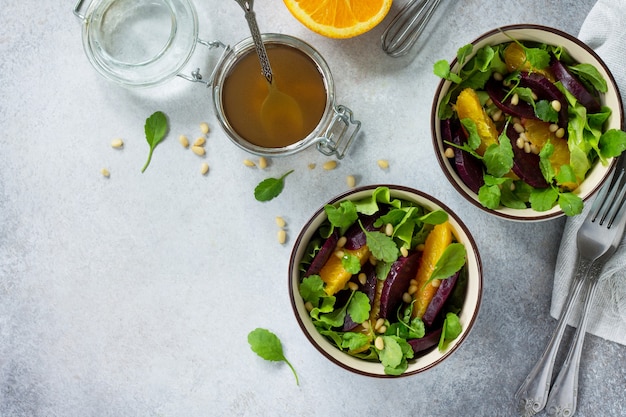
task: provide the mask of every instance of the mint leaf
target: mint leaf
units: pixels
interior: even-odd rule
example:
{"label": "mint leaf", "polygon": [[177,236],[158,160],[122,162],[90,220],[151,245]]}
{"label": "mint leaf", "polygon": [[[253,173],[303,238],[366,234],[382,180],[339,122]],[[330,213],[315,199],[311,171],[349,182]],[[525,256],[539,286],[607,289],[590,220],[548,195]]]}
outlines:
{"label": "mint leaf", "polygon": [[144,127],[145,136],[150,148],[147,160],[141,171],[143,173],[150,164],[152,155],[155,148],[164,138],[167,132],[168,128],[167,118],[163,112],[157,111],[147,118]]}
{"label": "mint leaf", "polygon": [[278,337],[267,329],[258,328],[248,333],[248,342],[255,353],[264,359],[270,361],[281,361],[286,363],[291,369],[296,379],[297,386],[299,382],[297,374],[294,368],[284,355],[282,345]]}
{"label": "mint leaf", "polygon": [[284,179],[295,170],[290,170],[279,178],[268,178],[260,182],[256,187],[254,191],[254,194],[257,201],[264,202],[271,200],[279,195],[282,191],[284,187]]}

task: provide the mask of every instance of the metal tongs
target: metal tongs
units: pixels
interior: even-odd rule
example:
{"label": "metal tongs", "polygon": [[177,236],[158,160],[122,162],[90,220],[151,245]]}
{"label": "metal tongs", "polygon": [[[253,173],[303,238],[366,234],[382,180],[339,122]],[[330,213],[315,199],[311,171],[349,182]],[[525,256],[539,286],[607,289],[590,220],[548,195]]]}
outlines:
{"label": "metal tongs", "polygon": [[415,43],[424,30],[440,1],[441,0],[412,0],[406,4],[394,18],[386,29],[381,37],[382,48],[385,53],[392,57],[399,57],[405,55]]}

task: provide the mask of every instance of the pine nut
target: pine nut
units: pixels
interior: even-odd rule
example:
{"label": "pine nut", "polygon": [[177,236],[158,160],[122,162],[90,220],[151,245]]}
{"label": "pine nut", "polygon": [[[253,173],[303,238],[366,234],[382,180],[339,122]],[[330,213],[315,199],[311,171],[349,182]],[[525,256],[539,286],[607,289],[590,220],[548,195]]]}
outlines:
{"label": "pine nut", "polygon": [[185,148],[188,148],[189,146],[189,142],[188,138],[184,135],[180,135],[178,139],[179,139],[180,144]]}
{"label": "pine nut", "polygon": [[309,163],[308,166],[309,169],[312,170],[316,168],[316,164],[314,163]]}
{"label": "pine nut", "polygon": [[421,243],[416,246],[416,250],[420,251],[421,252],[423,251],[425,246],[423,245],[425,244]]}
{"label": "pine nut", "polygon": [[244,165],[248,167],[254,167],[257,165],[254,162],[248,159],[244,159],[243,162]]}
{"label": "pine nut", "polygon": [[260,169],[264,169],[268,166],[267,159],[264,157],[260,157],[258,162],[258,166]]}
{"label": "pine nut", "polygon": [[418,290],[418,288],[417,284],[413,284],[415,285],[410,285],[408,289],[408,293],[411,295],[415,294]]}
{"label": "pine nut", "polygon": [[417,286],[418,284],[418,283],[416,279],[412,279],[409,281],[409,285],[412,285]]}
{"label": "pine nut", "polygon": [[352,175],[348,175],[346,178],[346,183],[349,188],[354,188],[356,184],[356,178]]}
{"label": "pine nut", "polygon": [[359,287],[357,286],[359,285],[354,282],[349,282],[348,284],[348,288],[352,291],[357,291]]}
{"label": "pine nut", "polygon": [[283,244],[286,242],[286,231],[283,229],[282,229],[277,232],[277,237],[278,243],[282,245]]}
{"label": "pine nut", "polygon": [[276,224],[279,228],[283,228],[286,226],[286,222],[282,217],[278,216],[275,219]]}
{"label": "pine nut", "polygon": [[209,169],[209,165],[206,163],[202,163],[200,170],[200,172],[202,175],[206,175],[208,173]]}
{"label": "pine nut", "polygon": [[102,168],[100,172],[101,172],[102,176],[106,177],[107,178],[111,177],[110,176],[110,173],[108,169],[104,168]]}
{"label": "pine nut", "polygon": [[538,147],[536,145],[532,144],[530,146],[531,153],[538,155],[540,151]]}
{"label": "pine nut", "polygon": [[562,107],[561,102],[558,100],[553,100],[551,103],[552,108],[557,112],[561,112],[560,111]]}
{"label": "pine nut", "polygon": [[388,161],[383,159],[379,159],[377,162],[378,166],[382,169],[385,170],[389,168],[389,163]]}
{"label": "pine nut", "polygon": [[305,309],[309,312],[311,312],[312,311],[314,307],[313,304],[309,301],[307,301],[304,305]]}
{"label": "pine nut", "polygon": [[559,128],[560,127],[556,124],[550,124],[549,129],[550,132],[552,133],[556,132]]}
{"label": "pine nut", "polygon": [[502,110],[498,109],[492,115],[492,120],[496,122],[500,121],[502,118],[503,113]]}
{"label": "pine nut", "polygon": [[532,99],[535,101],[539,100],[538,99],[538,98],[537,94],[533,91],[532,90],[531,95]]}
{"label": "pine nut", "polygon": [[334,252],[334,255],[339,258],[343,258],[345,254],[343,250],[338,250]]}
{"label": "pine nut", "polygon": [[336,245],[337,248],[343,248],[347,242],[347,238],[344,236],[343,236],[339,238]]}
{"label": "pine nut", "polygon": [[124,144],[122,139],[118,139],[120,138],[112,140],[111,145],[114,148],[122,148]]}
{"label": "pine nut", "polygon": [[374,346],[375,344],[376,349],[381,350],[383,350],[385,345],[384,346],[384,341],[382,337],[380,336],[378,336],[375,340]]}
{"label": "pine nut", "polygon": [[455,155],[454,150],[452,147],[448,147],[445,149],[444,156],[449,159],[454,158]]}
{"label": "pine nut", "polygon": [[375,330],[379,330],[381,326],[383,326],[385,322],[385,319],[383,318],[378,318],[375,324],[374,328]]}
{"label": "pine nut", "polygon": [[392,224],[391,223],[387,223],[385,227],[385,234],[388,236],[392,236],[393,234],[394,229]]}
{"label": "pine nut", "polygon": [[328,160],[325,164],[324,162],[323,169],[326,170],[334,170],[337,166],[337,162],[333,160],[329,161]]}
{"label": "pine nut", "polygon": [[370,322],[368,321],[363,321],[365,322],[361,323],[361,326],[366,330],[370,328]]}
{"label": "pine nut", "polygon": [[525,129],[521,123],[514,123],[513,128],[514,126],[514,129],[517,133],[521,133],[525,131]]}
{"label": "pine nut", "polygon": [[193,145],[194,146],[202,146],[204,145],[206,141],[204,137],[198,137],[195,141]]}
{"label": "pine nut", "polygon": [[516,141],[516,145],[518,149],[523,149],[524,147],[525,142],[522,137],[518,137],[518,139]]}
{"label": "pine nut", "polygon": [[358,276],[358,280],[361,285],[365,285],[365,284],[367,281],[367,275],[365,273],[361,272]]}
{"label": "pine nut", "polygon": [[411,303],[412,299],[411,295],[407,292],[405,292],[402,296],[402,301],[407,304]]}
{"label": "pine nut", "polygon": [[378,329],[378,331],[381,335],[382,334],[386,333],[387,329],[387,326],[384,325],[382,326]]}
{"label": "pine nut", "polygon": [[560,127],[555,133],[556,137],[559,138],[563,138],[565,134],[565,132],[564,128]]}
{"label": "pine nut", "polygon": [[525,142],[524,145],[524,152],[526,153],[530,153],[531,151],[529,142]]}
{"label": "pine nut", "polygon": [[504,77],[503,76],[502,74],[498,72],[494,72],[493,74],[493,78],[497,81],[502,81]]}
{"label": "pine nut", "polygon": [[203,147],[194,145],[191,148],[194,153],[199,156],[204,156],[205,154],[205,150]]}
{"label": "pine nut", "polygon": [[406,247],[402,246],[400,249],[401,254],[403,257],[407,257],[408,255],[408,249]]}
{"label": "pine nut", "polygon": [[511,99],[511,105],[515,106],[519,104],[519,95],[516,93],[514,93]]}
{"label": "pine nut", "polygon": [[431,286],[435,288],[438,288],[440,286],[441,282],[439,279],[433,279],[435,280],[431,281]]}
{"label": "pine nut", "polygon": [[203,122],[199,125],[201,133],[205,135],[210,131],[210,129],[208,123],[204,122]]}

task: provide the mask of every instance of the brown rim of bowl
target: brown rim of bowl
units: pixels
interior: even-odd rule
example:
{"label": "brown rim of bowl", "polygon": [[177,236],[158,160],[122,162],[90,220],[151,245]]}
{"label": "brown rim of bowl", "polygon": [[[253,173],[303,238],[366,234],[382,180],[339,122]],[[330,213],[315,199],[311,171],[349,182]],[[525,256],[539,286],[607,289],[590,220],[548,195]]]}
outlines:
{"label": "brown rim of bowl", "polygon": [[[436,133],[436,123],[439,121],[438,116],[438,100],[446,80],[442,79],[439,83],[435,93],[431,111],[431,134],[433,145],[439,165],[449,181],[458,192],[467,200],[475,206],[482,210],[501,218],[517,221],[540,221],[557,218],[564,215],[563,211],[559,211],[554,213],[534,216],[530,217],[522,217],[508,214],[495,210],[489,209],[481,205],[480,202],[470,196],[457,182],[455,178],[451,175],[450,171],[454,169],[437,150],[439,143]],[[587,51],[602,67],[608,75],[609,81],[615,88],[618,103],[620,103],[619,110],[619,119],[620,129],[624,130],[624,110],[620,91],[612,74],[605,62],[586,44],[574,36],[555,28],[533,24],[516,24],[499,27],[488,31],[471,42],[473,46],[488,37],[501,32],[524,29],[540,30],[553,33],[562,37],[576,44]],[[598,183],[584,199],[586,201],[593,196],[604,183],[613,171],[618,161],[614,157],[608,169],[603,177]],[[450,63],[450,67],[453,68],[457,62],[456,56]]]}
{"label": "brown rim of bowl", "polygon": [[[483,286],[483,274],[482,261],[475,241],[468,228],[450,208],[434,197],[421,191],[405,186],[385,184],[377,184],[358,187],[343,193],[333,198],[316,210],[303,226],[295,242],[290,256],[288,276],[288,288],[291,306],[299,326],[302,332],[313,346],[324,356],[333,363],[353,373],[374,378],[397,378],[415,375],[426,371],[434,367],[446,359],[461,346],[471,332],[481,307]],[[293,289],[293,279],[292,272],[300,259],[296,259],[297,248],[302,244],[309,244],[303,241],[305,233],[323,211],[326,204],[334,204],[356,193],[369,190],[373,190],[379,187],[387,187],[392,191],[397,190],[416,194],[428,200],[443,210],[456,221],[458,225],[466,236],[472,247],[472,251],[475,255],[478,274],[478,293],[475,311],[467,325],[467,329],[453,347],[437,360],[419,369],[399,375],[373,374],[350,367],[333,357],[320,347],[306,329],[297,309],[295,295]]]}

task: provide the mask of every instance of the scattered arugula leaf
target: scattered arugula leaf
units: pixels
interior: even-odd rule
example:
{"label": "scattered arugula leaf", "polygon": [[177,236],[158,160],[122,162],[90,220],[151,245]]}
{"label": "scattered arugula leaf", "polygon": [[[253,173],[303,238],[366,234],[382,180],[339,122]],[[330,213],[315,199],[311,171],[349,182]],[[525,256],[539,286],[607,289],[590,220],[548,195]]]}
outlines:
{"label": "scattered arugula leaf", "polygon": [[268,178],[260,182],[256,187],[254,191],[254,194],[257,201],[264,202],[271,200],[279,195],[282,191],[284,187],[284,179],[295,170],[291,170],[278,178]]}
{"label": "scattered arugula leaf", "polygon": [[150,148],[147,160],[141,171],[143,173],[150,164],[153,152],[155,148],[164,138],[168,130],[168,125],[167,118],[163,112],[157,111],[146,119],[144,127],[145,136]]}
{"label": "scattered arugula leaf", "polygon": [[266,329],[261,328],[257,328],[248,334],[248,342],[255,353],[264,359],[270,361],[285,362],[291,369],[295,377],[297,385],[299,385],[299,381],[298,376],[294,368],[284,355],[282,345],[280,339],[273,333]]}

